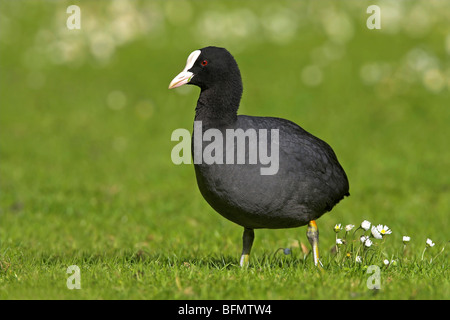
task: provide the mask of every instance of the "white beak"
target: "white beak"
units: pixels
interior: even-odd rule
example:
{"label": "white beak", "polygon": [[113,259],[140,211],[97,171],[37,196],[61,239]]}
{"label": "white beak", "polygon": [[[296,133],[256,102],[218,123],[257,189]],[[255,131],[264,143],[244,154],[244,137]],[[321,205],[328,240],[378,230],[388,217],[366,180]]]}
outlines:
{"label": "white beak", "polygon": [[191,69],[201,52],[200,50],[196,50],[189,55],[186,65],[182,72],[179,73],[171,82],[168,88],[170,89],[178,87],[190,82],[190,81],[194,75],[192,72],[191,72],[187,70]]}
{"label": "white beak", "polygon": [[177,75],[171,82],[168,88],[171,89],[181,86],[189,82],[193,76],[193,73],[188,71],[183,71]]}

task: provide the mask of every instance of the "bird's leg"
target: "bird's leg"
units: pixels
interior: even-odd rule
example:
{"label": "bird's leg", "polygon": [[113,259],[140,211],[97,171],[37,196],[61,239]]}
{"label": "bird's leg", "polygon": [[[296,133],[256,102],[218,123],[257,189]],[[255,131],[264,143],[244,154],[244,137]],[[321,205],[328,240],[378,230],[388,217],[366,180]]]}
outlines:
{"label": "bird's leg", "polygon": [[248,266],[249,262],[249,257],[251,249],[253,244],[254,236],[254,230],[249,228],[244,228],[243,239],[243,248],[241,257],[240,262],[240,267],[244,267]]}
{"label": "bird's leg", "polygon": [[319,260],[319,250],[318,246],[319,240],[319,233],[317,225],[315,221],[316,220],[311,220],[308,224],[307,233],[307,237],[312,247],[314,262],[315,266],[321,267],[321,263]]}

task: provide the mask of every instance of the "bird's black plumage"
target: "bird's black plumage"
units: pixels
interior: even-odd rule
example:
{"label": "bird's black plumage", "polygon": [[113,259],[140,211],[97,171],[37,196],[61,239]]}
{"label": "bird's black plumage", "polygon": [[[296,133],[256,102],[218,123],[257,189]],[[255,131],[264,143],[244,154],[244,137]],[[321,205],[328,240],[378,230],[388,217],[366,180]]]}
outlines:
{"label": "bird's black plumage", "polygon": [[[243,90],[240,72],[236,61],[225,48],[207,47],[200,50],[199,56],[188,71],[193,74],[188,83],[200,87],[201,91],[197,104],[194,121],[202,121],[203,132],[211,128],[218,129],[225,134],[225,129],[258,129],[279,129],[279,171],[273,175],[260,175],[261,164],[195,164],[195,170],[198,186],[204,198],[216,211],[226,218],[242,226],[247,230],[259,228],[287,228],[305,225],[333,208],[340,200],[349,195],[348,179],[333,150],[327,143],[314,136],[289,120],[271,117],[256,117],[237,114]],[[247,237],[250,247],[246,249],[244,232],[244,253],[249,253],[253,238],[253,230]],[[194,131],[193,142],[196,137]]]}

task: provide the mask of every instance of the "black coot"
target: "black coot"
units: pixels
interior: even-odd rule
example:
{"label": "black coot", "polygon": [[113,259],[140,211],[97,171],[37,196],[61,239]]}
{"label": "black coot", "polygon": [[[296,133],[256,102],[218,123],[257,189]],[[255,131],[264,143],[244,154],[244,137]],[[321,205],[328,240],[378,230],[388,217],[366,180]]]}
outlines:
{"label": "black coot", "polygon": [[[349,195],[348,179],[333,150],[327,143],[309,133],[293,122],[280,118],[237,115],[243,89],[239,68],[234,58],[226,49],[217,47],[207,47],[190,53],[185,69],[173,79],[168,89],[187,84],[197,85],[201,90],[196,109],[195,120],[197,124],[201,122],[201,131],[194,130],[193,141],[207,130],[213,128],[223,133],[223,163],[194,163],[198,186],[204,198],[216,211],[226,218],[244,227],[242,256],[240,262],[241,266],[247,265],[254,237],[254,229],[263,228],[288,228],[308,225],[307,236],[312,246],[315,264],[319,264],[318,239],[318,230],[315,220],[335,206],[340,200]],[[244,149],[246,162],[242,164],[227,164],[226,152],[234,152],[233,157],[238,157],[237,142],[233,151],[226,147],[225,138],[229,129],[240,129],[247,134],[251,129],[256,133],[257,141],[261,141],[262,135],[266,132],[267,154],[278,151],[277,168],[270,174],[262,174],[261,168],[267,168],[267,163],[258,160],[256,164],[250,161],[250,135],[247,136],[249,145]],[[203,143],[200,152],[209,144]],[[273,129],[278,129],[278,136],[273,133]]]}

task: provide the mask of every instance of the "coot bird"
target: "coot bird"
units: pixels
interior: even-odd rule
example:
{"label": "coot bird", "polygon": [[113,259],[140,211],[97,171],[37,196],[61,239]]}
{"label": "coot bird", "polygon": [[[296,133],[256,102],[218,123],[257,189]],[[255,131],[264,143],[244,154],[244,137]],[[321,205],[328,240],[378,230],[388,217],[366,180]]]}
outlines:
{"label": "coot bird", "polygon": [[[215,163],[194,161],[195,172],[199,189],[206,201],[222,216],[244,227],[243,240],[243,248],[240,262],[241,266],[247,265],[254,238],[254,229],[265,228],[289,228],[307,225],[307,237],[313,249],[314,265],[320,264],[318,247],[319,233],[315,220],[333,208],[340,200],[349,195],[349,185],[347,177],[334,152],[328,144],[309,133],[293,122],[280,118],[237,115],[243,90],[240,71],[234,58],[226,49],[211,46],[192,52],[189,56],[184,70],[173,79],[169,86],[170,89],[186,84],[199,86],[201,90],[195,111],[195,123],[201,122],[201,131],[194,129],[192,151],[196,148],[194,141],[207,130],[213,128],[220,131],[226,136],[226,131],[231,129],[246,132],[253,130],[261,142],[262,133],[271,132],[270,139],[266,137],[266,141],[276,142],[267,147],[267,154],[277,151],[278,169],[272,174],[263,174],[260,169],[264,167],[262,161],[253,162],[249,161],[251,145],[244,149],[246,162],[233,164],[220,161]],[[225,154],[231,152],[238,157],[242,150],[230,144],[231,148],[223,142],[223,159],[227,159]],[[200,152],[209,145],[202,143]],[[273,133],[273,129],[278,130],[278,136]]]}

